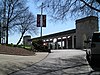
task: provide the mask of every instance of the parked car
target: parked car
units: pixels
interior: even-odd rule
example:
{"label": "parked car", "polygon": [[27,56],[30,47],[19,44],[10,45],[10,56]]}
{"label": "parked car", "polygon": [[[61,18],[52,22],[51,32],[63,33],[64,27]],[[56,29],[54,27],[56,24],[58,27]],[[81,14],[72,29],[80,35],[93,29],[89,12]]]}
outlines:
{"label": "parked car", "polygon": [[86,57],[88,61],[92,67],[92,68],[96,67],[100,68],[100,63],[99,65],[100,61],[100,32],[94,32],[92,36],[92,39],[86,42],[88,43],[92,44],[91,45],[90,49],[87,49],[86,52]]}

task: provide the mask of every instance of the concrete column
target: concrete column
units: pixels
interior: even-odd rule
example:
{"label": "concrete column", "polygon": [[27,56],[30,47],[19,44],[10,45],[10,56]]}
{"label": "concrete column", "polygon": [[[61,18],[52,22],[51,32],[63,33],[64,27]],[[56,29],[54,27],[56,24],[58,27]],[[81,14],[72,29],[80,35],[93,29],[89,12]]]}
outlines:
{"label": "concrete column", "polygon": [[56,44],[57,42],[57,50],[58,48],[58,37],[57,40]]}
{"label": "concrete column", "polygon": [[53,49],[55,49],[55,42],[56,44],[55,39],[57,38],[53,38]]}
{"label": "concrete column", "polygon": [[48,49],[50,49],[50,38],[48,44]]}
{"label": "concrete column", "polygon": [[66,47],[68,50],[68,40],[66,36]]}
{"label": "concrete column", "polygon": [[63,38],[61,36],[61,49],[63,49]]}
{"label": "concrete column", "polygon": [[53,39],[50,39],[50,44],[49,42],[50,48],[51,49],[53,49],[53,44],[52,46],[53,42]]}
{"label": "concrete column", "polygon": [[74,48],[74,34],[72,37],[72,48]]}

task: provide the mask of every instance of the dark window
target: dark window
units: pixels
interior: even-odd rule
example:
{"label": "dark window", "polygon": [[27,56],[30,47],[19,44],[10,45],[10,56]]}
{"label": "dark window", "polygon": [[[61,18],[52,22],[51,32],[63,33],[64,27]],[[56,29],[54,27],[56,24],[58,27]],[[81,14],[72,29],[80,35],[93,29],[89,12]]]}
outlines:
{"label": "dark window", "polygon": [[92,39],[93,42],[100,42],[100,33],[94,33]]}

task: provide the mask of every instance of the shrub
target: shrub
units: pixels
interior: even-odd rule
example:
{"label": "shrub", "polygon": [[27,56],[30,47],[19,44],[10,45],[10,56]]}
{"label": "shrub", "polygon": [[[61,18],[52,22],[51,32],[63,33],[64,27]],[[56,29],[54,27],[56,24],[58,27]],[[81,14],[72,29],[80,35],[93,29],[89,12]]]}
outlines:
{"label": "shrub", "polygon": [[48,52],[48,46],[43,45],[43,40],[34,40],[33,39],[32,44],[37,51],[42,52]]}
{"label": "shrub", "polygon": [[14,46],[12,42],[11,44],[7,44],[7,46],[13,47]]}

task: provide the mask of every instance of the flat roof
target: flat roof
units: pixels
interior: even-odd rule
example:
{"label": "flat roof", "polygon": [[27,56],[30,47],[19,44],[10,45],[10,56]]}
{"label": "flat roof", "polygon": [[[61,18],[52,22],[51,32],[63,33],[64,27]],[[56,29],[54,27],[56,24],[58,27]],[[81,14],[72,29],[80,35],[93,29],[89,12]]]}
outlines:
{"label": "flat roof", "polygon": [[[76,29],[73,29],[65,31],[52,34],[41,36],[43,37],[41,38],[46,38],[50,37],[59,36],[63,35],[68,34],[76,33]],[[35,37],[37,38],[33,38],[30,40],[36,39],[40,39],[41,37]]]}
{"label": "flat roof", "polygon": [[98,17],[96,16],[90,16],[76,20],[76,24],[77,23],[89,20],[94,19],[98,19]]}

